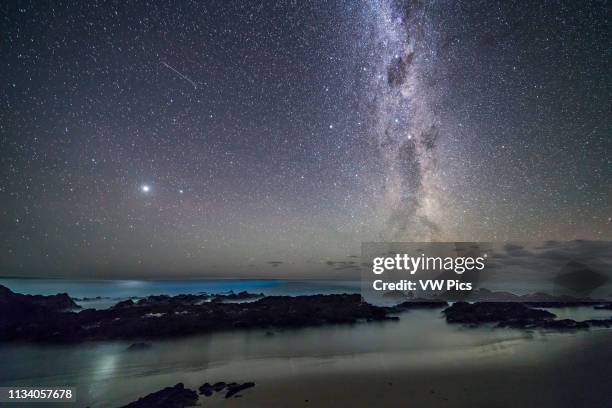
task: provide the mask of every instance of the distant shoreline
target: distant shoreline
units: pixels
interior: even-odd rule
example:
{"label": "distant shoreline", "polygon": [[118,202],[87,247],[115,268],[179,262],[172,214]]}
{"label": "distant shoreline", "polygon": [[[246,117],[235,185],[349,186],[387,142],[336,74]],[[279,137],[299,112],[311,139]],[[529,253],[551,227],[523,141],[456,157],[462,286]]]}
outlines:
{"label": "distant shoreline", "polygon": [[153,282],[194,281],[293,281],[297,282],[301,281],[324,282],[356,282],[360,280],[359,278],[351,279],[316,278],[290,277],[191,277],[145,278],[118,278],[76,277],[46,277],[38,276],[34,277],[30,276],[23,277],[19,276],[0,276],[0,280],[5,279],[41,280],[60,280],[76,282],[128,282],[132,281]]}

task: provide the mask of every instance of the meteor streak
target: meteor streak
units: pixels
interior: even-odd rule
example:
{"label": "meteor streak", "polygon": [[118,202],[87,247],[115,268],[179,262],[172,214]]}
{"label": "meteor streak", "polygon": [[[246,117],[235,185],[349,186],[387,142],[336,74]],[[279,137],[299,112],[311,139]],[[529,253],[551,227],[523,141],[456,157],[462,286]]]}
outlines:
{"label": "meteor streak", "polygon": [[169,64],[165,62],[162,61],[161,64],[165,66],[167,68],[171,70],[181,77],[183,79],[187,81],[193,86],[196,91],[197,89],[197,84],[192,80],[188,77],[180,72]]}

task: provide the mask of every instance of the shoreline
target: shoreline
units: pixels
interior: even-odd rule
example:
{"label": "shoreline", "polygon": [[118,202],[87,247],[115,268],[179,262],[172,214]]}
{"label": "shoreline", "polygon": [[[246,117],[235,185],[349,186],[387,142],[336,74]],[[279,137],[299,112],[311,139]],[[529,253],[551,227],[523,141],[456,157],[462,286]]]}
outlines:
{"label": "shoreline", "polygon": [[[206,383],[255,384],[226,399],[222,393],[199,397],[199,404],[206,406],[248,407],[288,406],[307,407],[433,406],[438,407],[506,406],[572,407],[584,401],[591,405],[612,400],[608,385],[612,374],[606,374],[606,358],[612,358],[612,331],[602,328],[587,330],[547,330],[494,325],[497,320],[512,322],[516,319],[550,317],[550,313],[537,312],[523,304],[503,302],[443,305],[435,302],[412,302],[402,308],[366,306],[367,310],[384,311],[384,318],[361,324],[337,324],[335,317],[364,311],[359,295],[263,296],[245,293],[229,295],[154,295],[132,302],[119,302],[112,309],[100,311],[84,310],[80,314],[118,318],[134,316],[147,322],[152,318],[142,316],[158,311],[199,310],[241,312],[255,306],[255,316],[284,316],[288,307],[304,303],[305,309],[294,309],[298,317],[329,302],[325,312],[332,320],[314,325],[290,325],[271,329],[267,326],[235,327],[156,339],[152,345],[128,345],[137,338],[105,338],[87,342],[55,344],[26,342],[0,343],[0,358],[6,363],[7,371],[0,379],[3,385],[20,386],[35,384],[75,386],[82,397],[76,407],[118,407],[183,382],[187,390],[196,391]],[[24,296],[28,301],[61,309],[73,300],[66,295]],[[570,303],[567,309],[593,312],[592,304]],[[225,303],[225,296],[247,299],[256,296],[253,303]],[[449,323],[447,311],[454,311],[456,318],[469,317],[467,322]],[[220,302],[198,303],[219,296]],[[586,397],[580,390],[591,387],[591,393]],[[462,305],[470,305],[467,310],[452,309]],[[608,315],[607,309],[597,309],[602,316]],[[398,321],[387,318],[402,313]],[[480,322],[482,316],[493,320]]]}
{"label": "shoreline", "polygon": [[0,284],[0,342],[18,341],[48,343],[72,343],[101,340],[149,340],[180,337],[233,329],[289,329],[303,327],[362,323],[389,320],[399,320],[399,314],[416,309],[441,309],[447,324],[457,324],[472,327],[492,325],[497,328],[572,330],[587,330],[594,327],[612,327],[612,317],[597,319],[576,320],[569,318],[560,319],[545,307],[589,307],[595,310],[612,310],[612,303],[605,300],[539,294],[518,296],[505,292],[494,292],[484,289],[477,290],[469,301],[448,302],[439,298],[413,298],[389,307],[367,303],[360,294],[318,294],[291,296],[272,296],[244,291],[219,294],[201,292],[196,294],[156,295],[120,301],[105,309],[84,309],[66,293],[51,295],[23,295]]}
{"label": "shoreline", "polygon": [[[256,386],[242,393],[240,398],[225,399],[220,394],[209,397],[200,396],[201,406],[254,407],[284,406],[315,407],[428,406],[442,407],[505,406],[569,407],[582,406],[605,406],[604,401],[612,402],[612,394],[608,386],[612,373],[606,372],[607,358],[612,357],[612,350],[607,349],[603,354],[601,347],[610,342],[611,334],[602,330],[592,338],[558,333],[554,338],[546,340],[513,340],[450,350],[401,352],[374,352],[317,357],[247,359],[215,362],[204,369],[157,373],[129,378],[126,384],[118,386],[106,381],[99,382],[86,403],[93,408],[121,406],[160,389],[182,381],[187,388],[195,390],[205,382],[224,381],[246,382],[255,380]],[[577,340],[587,344],[581,355],[574,355]],[[529,358],[539,355],[542,349],[547,349],[547,358]],[[577,390],[589,390],[587,395]]]}

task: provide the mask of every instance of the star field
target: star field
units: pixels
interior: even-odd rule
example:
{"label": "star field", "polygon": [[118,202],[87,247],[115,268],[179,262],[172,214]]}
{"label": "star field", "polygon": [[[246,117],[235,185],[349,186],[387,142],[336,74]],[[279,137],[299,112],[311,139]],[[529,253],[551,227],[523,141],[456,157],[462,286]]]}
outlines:
{"label": "star field", "polygon": [[477,241],[611,239],[611,107],[609,3],[596,1],[508,2],[399,2],[379,1],[285,2],[225,1],[195,2],[7,2],[0,6],[0,76],[3,80],[0,115],[0,274],[24,276],[142,277],[173,276],[349,276],[352,268],[334,269],[336,262],[351,262],[363,240],[460,240]]}

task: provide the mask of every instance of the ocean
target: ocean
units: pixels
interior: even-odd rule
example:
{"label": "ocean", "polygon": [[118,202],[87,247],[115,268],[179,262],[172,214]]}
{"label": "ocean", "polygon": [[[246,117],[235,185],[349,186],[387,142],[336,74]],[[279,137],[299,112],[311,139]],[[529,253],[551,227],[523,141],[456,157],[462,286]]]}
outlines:
{"label": "ocean", "polygon": [[[378,401],[390,406],[406,397],[403,390],[414,387],[410,401],[431,406],[472,406],[473,402],[487,403],[487,393],[468,394],[480,386],[476,381],[484,381],[508,394],[509,401],[524,404],[523,395],[512,391],[522,385],[539,403],[533,406],[567,406],[578,393],[570,393],[568,399],[558,398],[557,384],[576,384],[576,368],[599,360],[609,349],[601,346],[612,342],[612,333],[606,329],[566,333],[481,327],[475,328],[447,324],[439,309],[410,311],[400,314],[400,320],[284,330],[236,330],[169,340],[154,340],[150,349],[127,353],[130,342],[120,341],[93,342],[69,345],[0,344],[0,386],[76,387],[77,403],[44,405],[98,408],[120,406],[156,390],[182,382],[194,389],[205,382],[254,382],[258,385],[241,398],[230,401],[212,397],[206,401],[205,406],[247,407],[307,406],[370,406]],[[274,295],[359,292],[359,282],[268,280],[125,281],[76,281],[21,279],[2,279],[0,283],[17,292],[48,294],[64,292],[79,298],[93,298],[99,295],[103,300],[80,302],[84,307],[103,306],[118,299],[155,294],[238,292],[244,290]],[[587,373],[592,389],[590,398],[612,402],[612,394],[607,386],[610,375],[599,370],[595,379]],[[611,311],[594,311],[589,308],[556,309],[564,317],[609,317]],[[466,403],[443,404],[444,398]],[[506,378],[508,371],[518,377]],[[546,375],[553,376],[541,385]]]}
{"label": "ocean", "polygon": [[210,293],[216,294],[221,293],[247,291],[253,293],[262,293],[266,295],[289,295],[293,296],[315,294],[354,293],[360,293],[360,281],[320,281],[269,279],[240,280],[236,279],[161,280],[85,280],[39,279],[0,278],[0,284],[6,286],[16,293],[50,295],[60,293],[67,293],[73,298],[77,299],[77,303],[84,308],[102,308],[109,307],[121,300],[164,294],[168,295]]}

